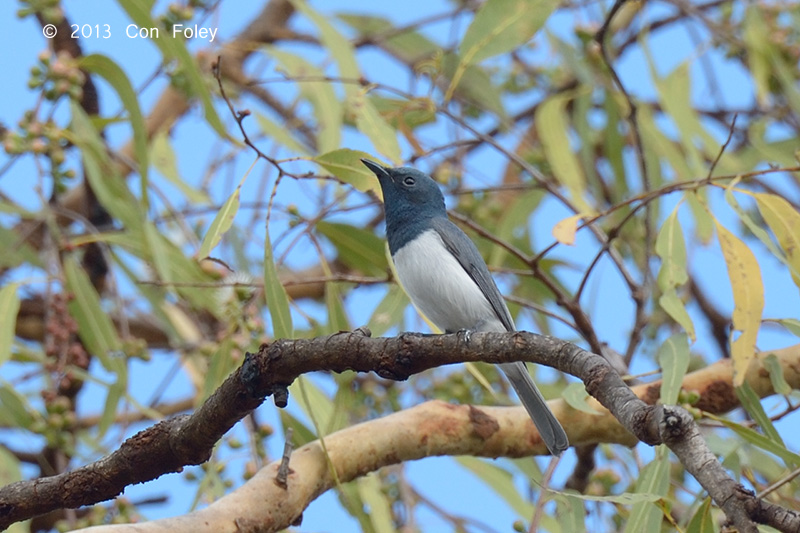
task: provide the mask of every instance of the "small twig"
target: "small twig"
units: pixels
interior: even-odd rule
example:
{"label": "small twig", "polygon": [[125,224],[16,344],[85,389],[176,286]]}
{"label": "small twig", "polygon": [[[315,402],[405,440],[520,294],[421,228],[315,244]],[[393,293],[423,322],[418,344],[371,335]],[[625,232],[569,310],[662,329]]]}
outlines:
{"label": "small twig", "polygon": [[[308,277],[300,279],[289,279],[282,282],[285,287],[290,286],[306,285],[329,282],[347,282],[359,285],[367,285],[387,283],[388,279],[384,277],[372,277],[347,274],[341,273],[328,276]],[[212,282],[173,282],[167,283],[157,280],[138,280],[135,284],[144,285],[162,286],[167,285],[177,287],[210,288],[214,289],[230,287],[237,288],[263,288],[265,282],[261,281],[244,282],[240,281],[226,282],[227,281]]]}
{"label": "small twig", "polygon": [[[687,181],[673,182],[668,183],[660,188],[628,198],[589,218],[585,218],[583,222],[579,224],[576,231],[592,227],[595,222],[616,212],[625,207],[632,206],[631,210],[638,210],[644,207],[646,203],[651,202],[665,195],[677,192],[696,190],[706,186],[712,186],[718,183],[739,178],[743,180],[755,178],[761,176],[783,172],[790,173],[800,172],[800,166],[762,169],[748,172]],[[536,263],[540,261],[556,247],[561,243],[555,240],[545,247],[533,258],[532,262]],[[625,221],[631,218],[626,216]]]}
{"label": "small twig", "polygon": [[734,114],[730,126],[727,139],[720,148],[720,149],[716,157],[710,167],[707,175],[707,179],[711,179],[713,173],[717,165],[725,151],[729,145],[731,141],[735,131],[735,126],[738,114]]}
{"label": "small twig", "polygon": [[544,505],[547,501],[546,494],[548,494],[548,487],[557,466],[560,460],[560,456],[554,456],[551,459],[544,473],[542,478],[540,496],[537,501],[528,531],[528,533],[536,533],[541,519]]}
{"label": "small twig", "polygon": [[[623,42],[618,46],[618,51],[622,52],[638,42],[641,34],[649,35],[654,34],[657,30],[668,27],[676,22],[680,22],[689,17],[690,14],[684,10],[680,12],[644,25],[638,32],[632,34]],[[727,3],[730,3],[734,0],[714,0],[710,2],[696,6],[696,11],[704,11],[719,7]]]}
{"label": "small twig", "polygon": [[[646,192],[652,189],[646,163],[642,138],[637,119],[637,106],[615,69],[608,50],[606,36],[615,15],[627,0],[616,0],[608,14],[602,26],[595,36],[595,40],[598,44],[604,61],[615,84],[627,102],[629,110],[627,118],[633,135],[635,149],[643,188]],[[642,283],[630,288],[630,292],[636,306],[634,324],[630,336],[625,356],[626,363],[629,363],[637,346],[641,340],[644,328],[648,320],[646,308],[647,308],[646,287],[650,286],[653,278],[652,273],[647,262],[650,259],[645,259],[642,265]],[[645,258],[651,258],[654,241],[654,235],[651,206],[648,204],[645,208],[644,223],[644,236]]]}
{"label": "small twig", "polygon": [[291,441],[293,436],[293,428],[290,427],[286,429],[284,450],[275,480],[276,485],[284,489],[288,489],[288,476],[291,472],[289,465],[290,458],[293,450],[293,445]]}
{"label": "small twig", "polygon": [[796,478],[800,475],[800,469],[799,467],[767,487],[756,495],[756,499],[762,499],[782,486]]}
{"label": "small twig", "polygon": [[249,110],[245,109],[240,111],[235,110],[234,106],[225,91],[222,81],[220,65],[222,59],[220,55],[212,64],[212,72],[219,86],[221,96],[227,105],[237,124],[242,135],[244,143],[253,150],[255,151],[258,157],[268,162],[278,169],[280,176],[284,173],[280,165],[276,160],[265,154],[252,142],[243,126],[244,119],[251,114]]}

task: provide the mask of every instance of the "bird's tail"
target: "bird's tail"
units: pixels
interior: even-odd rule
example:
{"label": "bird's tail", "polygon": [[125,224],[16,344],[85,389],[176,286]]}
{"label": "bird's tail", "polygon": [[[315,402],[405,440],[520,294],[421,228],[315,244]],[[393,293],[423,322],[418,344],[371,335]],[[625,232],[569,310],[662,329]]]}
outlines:
{"label": "bird's tail", "polygon": [[528,412],[539,432],[546,446],[552,455],[558,456],[569,447],[568,438],[563,428],[550,409],[528,372],[524,362],[513,362],[499,365],[509,379],[521,402]]}

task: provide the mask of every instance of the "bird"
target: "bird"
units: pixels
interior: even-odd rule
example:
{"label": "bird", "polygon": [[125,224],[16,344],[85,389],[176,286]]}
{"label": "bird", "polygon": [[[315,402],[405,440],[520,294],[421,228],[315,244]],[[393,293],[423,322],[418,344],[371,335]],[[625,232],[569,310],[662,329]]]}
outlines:
{"label": "bird", "polygon": [[[419,170],[409,167],[385,167],[369,159],[362,158],[362,163],[377,176],[383,194],[387,242],[400,283],[414,305],[434,324],[446,333],[464,331],[503,332],[516,330],[511,314],[484,261],[473,241],[448,218],[443,193],[433,178]],[[567,435],[531,378],[524,362],[499,364],[537,428],[551,455],[558,456],[569,447]]]}

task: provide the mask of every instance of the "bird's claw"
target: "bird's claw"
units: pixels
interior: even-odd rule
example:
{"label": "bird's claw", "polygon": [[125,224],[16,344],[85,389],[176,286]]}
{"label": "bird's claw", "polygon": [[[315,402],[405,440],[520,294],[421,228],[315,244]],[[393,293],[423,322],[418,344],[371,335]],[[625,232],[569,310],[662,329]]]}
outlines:
{"label": "bird's claw", "polygon": [[457,336],[462,337],[465,344],[469,344],[472,332],[472,330],[465,328],[457,331]]}

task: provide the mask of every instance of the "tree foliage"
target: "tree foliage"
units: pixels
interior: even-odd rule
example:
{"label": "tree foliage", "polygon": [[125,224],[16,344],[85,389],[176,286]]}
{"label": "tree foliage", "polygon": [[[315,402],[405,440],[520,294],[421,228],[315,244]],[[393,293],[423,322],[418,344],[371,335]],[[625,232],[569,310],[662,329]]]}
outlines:
{"label": "tree foliage", "polygon": [[[751,520],[789,531],[800,522],[794,428],[799,373],[800,190],[797,140],[800,136],[800,10],[788,0],[686,2],[507,0],[444,2],[404,14],[401,7],[341,9],[306,0],[270,0],[246,13],[239,28],[214,43],[173,37],[172,27],[210,24],[245,9],[233,2],[156,3],[118,0],[124,23],[162,30],[150,41],[158,61],[117,61],[94,40],[74,38],[69,4],[20,1],[19,20],[54,25],[58,33],[30,65],[30,76],[5,80],[36,95],[29,109],[3,107],[0,236],[3,283],[0,289],[0,471],[4,484],[59,475],[111,454],[134,433],[181,413],[200,412],[220,397],[220,387],[262,343],[280,339],[314,339],[368,325],[374,337],[429,329],[396,282],[385,247],[379,187],[360,157],[424,169],[443,185],[453,220],[471,235],[494,272],[520,327],[565,339],[606,358],[645,403],[682,404],[700,425],[704,442],[732,476],[777,514]],[[211,513],[177,517],[163,527],[196,528],[197,517],[225,517],[227,527],[256,527],[246,509],[287,498],[271,527],[286,528],[304,514],[313,521],[316,495],[335,489],[340,511],[365,531],[537,529],[551,531],[716,531],[729,519],[675,446],[642,444],[567,374],[535,370],[574,447],[552,473],[524,455],[547,453],[521,408],[483,408],[516,403],[494,366],[475,361],[421,373],[400,384],[371,372],[313,373],[271,390],[284,410],[267,402],[245,417],[207,456],[197,448],[199,468],[184,473],[196,504],[213,502]],[[12,532],[131,522],[152,512],[147,503],[124,498],[68,512],[81,485],[54,512],[11,527]],[[445,501],[434,478],[417,475],[406,461],[433,455],[460,455],[443,468],[472,473],[474,485],[460,487],[506,503],[502,518]],[[296,452],[283,455],[310,491],[302,497],[273,483],[287,433]],[[175,489],[174,475],[151,482],[153,493]],[[248,501],[246,487],[259,486],[273,501]],[[0,489],[0,520],[6,512],[9,485]],[[431,399],[479,406],[457,411]],[[154,478],[190,463],[168,463]],[[109,47],[134,46],[119,36]]]}

